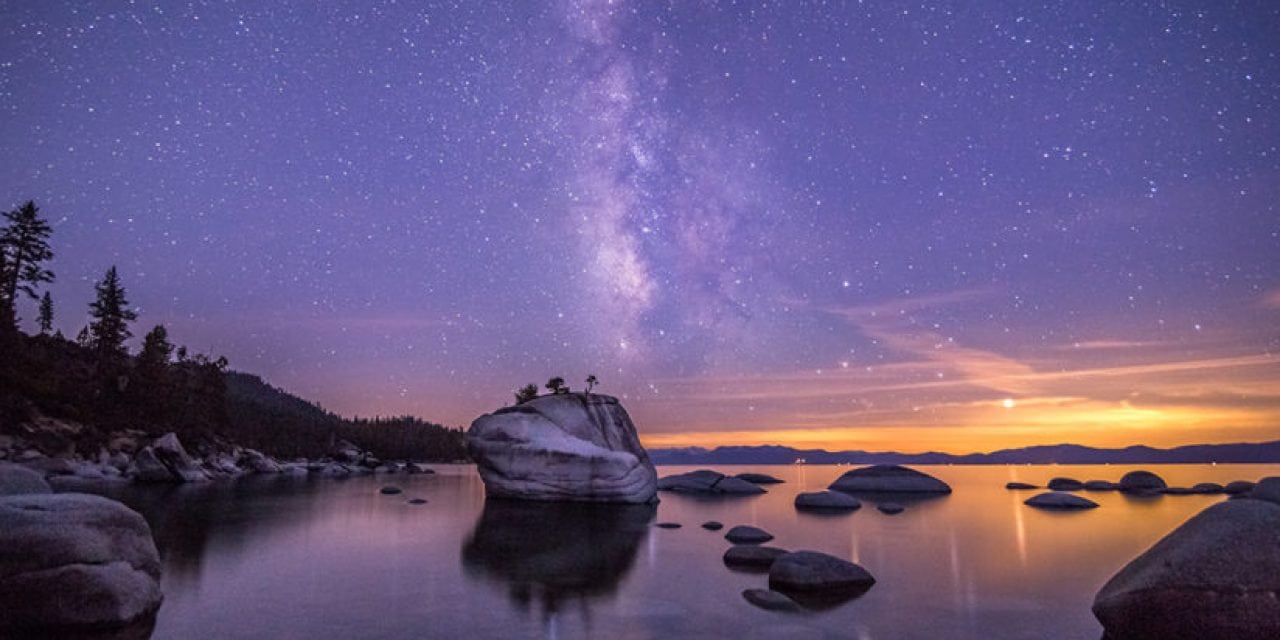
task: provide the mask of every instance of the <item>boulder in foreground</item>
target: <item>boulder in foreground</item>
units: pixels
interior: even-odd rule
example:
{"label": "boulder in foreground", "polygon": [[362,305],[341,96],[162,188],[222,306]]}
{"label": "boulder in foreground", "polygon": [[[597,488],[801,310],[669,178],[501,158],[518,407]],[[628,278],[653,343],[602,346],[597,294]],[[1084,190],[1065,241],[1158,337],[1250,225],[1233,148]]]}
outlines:
{"label": "boulder in foreground", "polygon": [[656,472],[628,414],[616,398],[604,395],[575,393],[547,395],[476,418],[466,435],[467,447],[485,484],[487,495],[491,497],[552,501],[647,503],[656,501]]}
{"label": "boulder in foreground", "polygon": [[26,467],[12,463],[0,462],[0,496],[39,493],[51,493],[52,489],[41,474]]}
{"label": "boulder in foreground", "polygon": [[769,589],[784,593],[808,608],[819,608],[836,605],[865,593],[875,582],[874,577],[861,566],[827,554],[813,551],[796,551],[779,557],[772,563],[769,574]]}
{"label": "boulder in foreground", "polygon": [[1127,473],[1122,477],[1119,483],[1119,489],[1124,492],[1133,493],[1140,493],[1157,492],[1167,488],[1166,482],[1159,476],[1151,472],[1143,470],[1136,470]]}
{"label": "boulder in foreground", "polygon": [[680,493],[711,495],[754,495],[766,493],[764,489],[751,482],[737,477],[729,476],[707,469],[701,469],[695,471],[663,477],[657,483],[658,490],[670,491]]}
{"label": "boulder in foreground", "polygon": [[1102,624],[1109,640],[1258,640],[1280,638],[1280,600],[1275,596],[1280,589],[1280,505],[1256,499],[1241,499],[1217,503],[1187,521],[1119,571],[1098,591],[1092,611]]}
{"label": "boulder in foreground", "polygon": [[0,637],[10,632],[58,637],[122,627],[151,615],[159,607],[162,597],[159,585],[161,565],[149,527],[141,515],[118,502],[99,496],[69,493],[16,495],[0,498]]}
{"label": "boulder in foreground", "polygon": [[930,475],[900,465],[875,465],[857,469],[847,472],[830,485],[830,489],[849,492],[933,493],[944,494],[951,494],[951,487],[944,482]]}

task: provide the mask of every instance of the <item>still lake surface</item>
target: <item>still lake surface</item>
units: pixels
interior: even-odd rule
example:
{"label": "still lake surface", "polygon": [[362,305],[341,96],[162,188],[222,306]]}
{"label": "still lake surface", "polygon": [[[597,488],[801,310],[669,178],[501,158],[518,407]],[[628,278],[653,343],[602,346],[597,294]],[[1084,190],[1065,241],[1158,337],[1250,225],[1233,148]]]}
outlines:
{"label": "still lake surface", "polygon": [[[860,511],[839,516],[796,512],[793,497],[800,491],[823,489],[850,466],[714,466],[723,473],[762,471],[786,480],[760,496],[707,499],[664,493],[657,508],[489,502],[473,466],[438,465],[435,476],[365,476],[348,479],[257,477],[198,486],[149,488],[120,485],[91,489],[122,500],[144,514],[153,528],[164,561],[163,602],[153,639],[259,639],[482,637],[487,638],[849,638],[872,639],[1100,638],[1102,629],[1089,611],[1095,593],[1119,568],[1192,515],[1225,497],[1196,495],[1135,498],[1112,492],[1082,493],[1102,505],[1098,509],[1069,513],[1044,512],[1021,504],[1035,492],[1003,489],[1008,480],[1045,484],[1052,476],[1115,480],[1135,466],[915,466],[952,484],[952,495],[908,504],[905,513],[882,515],[867,499]],[[869,592],[836,608],[799,615],[759,610],[740,597],[743,589],[767,587],[767,575],[733,572],[722,564],[724,535],[698,526],[707,520],[760,526],[777,536],[769,545],[826,552],[860,563],[878,579]],[[1146,465],[1174,486],[1280,475],[1280,465]],[[387,483],[404,488],[402,495],[380,495]],[[679,522],[681,529],[656,529],[654,522]],[[660,476],[694,469],[666,465]]]}

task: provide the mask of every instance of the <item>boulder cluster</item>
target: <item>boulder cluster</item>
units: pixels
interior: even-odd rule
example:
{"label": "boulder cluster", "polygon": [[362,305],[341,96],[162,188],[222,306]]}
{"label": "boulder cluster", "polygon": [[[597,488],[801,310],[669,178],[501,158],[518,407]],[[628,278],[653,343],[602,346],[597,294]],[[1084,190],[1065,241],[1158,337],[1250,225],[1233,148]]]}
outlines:
{"label": "boulder cluster", "polygon": [[12,436],[0,436],[0,459],[24,466],[47,478],[91,480],[130,480],[140,483],[197,483],[216,479],[258,474],[304,475],[312,473],[328,476],[341,476],[380,473],[434,473],[427,465],[405,461],[384,461],[346,441],[338,441],[326,457],[319,459],[279,460],[254,449],[237,446],[228,446],[192,454],[175,433],[168,433],[154,439],[139,430],[115,432],[95,454],[85,455],[70,453],[47,455],[26,441]]}

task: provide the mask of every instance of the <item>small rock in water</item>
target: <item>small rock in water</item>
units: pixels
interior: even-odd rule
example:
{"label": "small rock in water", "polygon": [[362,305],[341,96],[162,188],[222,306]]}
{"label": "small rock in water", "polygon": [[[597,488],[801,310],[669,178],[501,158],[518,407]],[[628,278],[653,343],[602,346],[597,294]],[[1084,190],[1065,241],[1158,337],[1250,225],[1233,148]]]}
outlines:
{"label": "small rock in water", "polygon": [[1252,490],[1256,483],[1249,481],[1233,481],[1224,486],[1224,492],[1231,495],[1245,494]]}
{"label": "small rock in water", "polygon": [[742,592],[743,598],[753,605],[766,610],[788,612],[797,612],[801,610],[800,605],[784,594],[775,591],[764,589],[747,589]]}
{"label": "small rock in water", "polygon": [[1168,487],[1157,491],[1160,493],[1171,495],[1189,495],[1197,493],[1194,489],[1186,487]]}
{"label": "small rock in water", "polygon": [[671,522],[658,522],[655,526],[659,528],[668,529],[678,529],[682,527],[681,523]]}
{"label": "small rock in water", "polygon": [[696,494],[715,495],[753,495],[765,493],[764,489],[755,484],[734,476],[728,476],[709,469],[702,469],[691,472],[667,476],[659,479],[657,483],[657,490]]}
{"label": "small rock in water", "polygon": [[900,504],[892,502],[885,502],[877,505],[878,510],[886,514],[892,515],[900,513],[905,510],[904,506]]}
{"label": "small rock in water", "polygon": [[1071,478],[1061,477],[1057,477],[1050,480],[1047,486],[1050,490],[1057,491],[1078,491],[1084,489],[1084,484],[1078,480]]}
{"label": "small rock in water", "polygon": [[767,571],[776,559],[788,553],[785,549],[767,546],[749,545],[735,545],[727,550],[723,556],[723,561],[726,566],[739,569],[751,569]]}
{"label": "small rock in water", "polygon": [[1008,482],[1005,486],[1006,489],[1013,490],[1021,490],[1036,489],[1041,488],[1037,485],[1021,482]]}
{"label": "small rock in water", "polygon": [[763,530],[752,526],[740,525],[732,528],[725,534],[725,538],[732,543],[737,544],[758,544],[772,540],[774,536]]}
{"label": "small rock in water", "polygon": [[767,474],[757,473],[741,473],[733,477],[755,484],[775,484],[782,483],[785,481]]}
{"label": "small rock in water", "polygon": [[417,505],[426,504],[428,500],[420,498],[414,498],[407,501],[408,504]]}
{"label": "small rock in water", "polygon": [[385,486],[380,489],[380,493],[384,495],[396,495],[402,493],[402,489],[398,487],[388,485],[390,486]]}
{"label": "small rock in water", "polygon": [[829,511],[851,511],[859,509],[862,505],[858,499],[848,494],[827,490],[829,491],[807,492],[798,494],[794,501],[794,506],[800,510]]}
{"label": "small rock in water", "polygon": [[1113,491],[1119,488],[1117,484],[1109,481],[1101,480],[1090,480],[1085,482],[1083,488],[1087,491]]}
{"label": "small rock in water", "polygon": [[717,531],[722,529],[724,525],[720,522],[716,521],[707,521],[702,524],[701,527],[707,530],[712,531]]}
{"label": "small rock in water", "polygon": [[1196,484],[1191,488],[1195,493],[1204,494],[1216,494],[1223,493],[1224,487],[1220,484],[1209,482]]}
{"label": "small rock in water", "polygon": [[1073,509],[1086,509],[1099,507],[1097,503],[1082,497],[1069,493],[1057,491],[1053,491],[1039,494],[1025,501],[1026,505],[1039,508],[1064,510]]}

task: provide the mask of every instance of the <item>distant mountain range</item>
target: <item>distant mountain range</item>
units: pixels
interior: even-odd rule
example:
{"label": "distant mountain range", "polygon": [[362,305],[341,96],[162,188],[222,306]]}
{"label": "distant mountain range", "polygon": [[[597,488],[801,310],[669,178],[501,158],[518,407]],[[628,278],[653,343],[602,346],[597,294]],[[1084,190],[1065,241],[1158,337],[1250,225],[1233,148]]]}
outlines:
{"label": "distant mountain range", "polygon": [[648,453],[655,464],[684,465],[727,464],[790,464],[801,460],[810,464],[1138,464],[1185,463],[1280,463],[1280,440],[1271,442],[1191,445],[1167,449],[1138,446],[1115,449],[1103,449],[1070,444],[1039,446],[960,455],[937,452],[914,453],[851,451],[828,451],[820,449],[802,449],[773,445],[751,446],[726,446],[709,449],[697,447],[683,448],[651,449]]}

